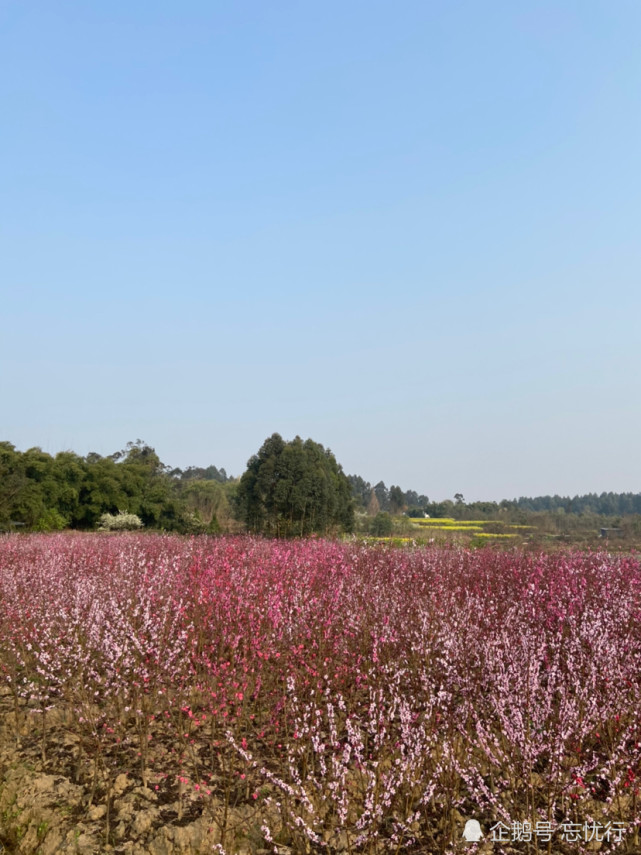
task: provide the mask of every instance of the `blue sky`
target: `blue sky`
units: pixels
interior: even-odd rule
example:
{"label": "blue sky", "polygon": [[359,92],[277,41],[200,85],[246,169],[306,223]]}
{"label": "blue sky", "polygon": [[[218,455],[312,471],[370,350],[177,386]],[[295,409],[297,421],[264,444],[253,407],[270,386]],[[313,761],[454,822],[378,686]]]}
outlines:
{"label": "blue sky", "polygon": [[309,437],[331,448],[347,472],[424,492],[432,498],[498,499],[547,493],[641,491],[641,241],[641,57],[639,0],[364,2],[120,2],[0,2],[0,436],[21,448],[110,453],[139,437],[155,447],[164,462],[177,466],[216,464],[237,475],[271,432]]}

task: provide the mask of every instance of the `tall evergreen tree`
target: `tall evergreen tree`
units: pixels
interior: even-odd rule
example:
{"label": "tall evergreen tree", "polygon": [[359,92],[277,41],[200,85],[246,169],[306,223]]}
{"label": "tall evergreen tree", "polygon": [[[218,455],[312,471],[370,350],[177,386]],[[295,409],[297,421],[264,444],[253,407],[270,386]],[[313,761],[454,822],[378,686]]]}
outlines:
{"label": "tall evergreen tree", "polygon": [[279,434],[273,434],[248,462],[248,468],[240,480],[236,500],[236,516],[252,531],[278,537],[307,535],[313,533],[325,534],[336,529],[348,531],[353,527],[353,504],[350,484],[332,453],[310,439],[304,441],[298,436],[290,442],[285,442]]}

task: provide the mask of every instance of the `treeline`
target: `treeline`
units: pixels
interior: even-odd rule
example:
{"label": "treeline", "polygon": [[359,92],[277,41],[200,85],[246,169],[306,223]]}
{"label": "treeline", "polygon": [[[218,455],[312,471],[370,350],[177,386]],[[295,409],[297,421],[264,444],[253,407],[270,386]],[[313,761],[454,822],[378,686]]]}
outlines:
{"label": "treeline", "polygon": [[622,493],[604,492],[600,494],[593,493],[574,497],[546,496],[531,498],[523,497],[505,504],[523,511],[530,511],[563,512],[567,514],[592,514],[604,516],[623,516],[637,514],[641,514],[641,493]]}
{"label": "treeline", "polygon": [[384,512],[394,515],[401,513],[417,517],[427,515],[436,518],[451,517],[457,519],[493,519],[501,512],[544,513],[561,513],[578,515],[619,516],[641,514],[641,493],[609,493],[577,495],[572,498],[559,496],[522,497],[513,500],[465,502],[463,495],[457,492],[453,500],[430,501],[428,497],[412,490],[404,491],[398,486],[387,487],[382,480],[373,486],[358,475],[348,475],[356,510],[373,515]]}
{"label": "treeline", "polygon": [[108,456],[90,453],[84,457],[67,450],[53,456],[36,447],[20,453],[10,442],[0,442],[0,530],[55,531],[70,528],[79,530],[144,528],[182,533],[213,533],[245,530],[282,538],[353,530],[354,508],[347,479],[332,453],[310,439],[304,441],[297,437],[288,443],[275,433],[249,461],[247,469],[240,480],[229,477],[224,468],[208,467],[171,468],[163,464],[153,448],[139,440]]}
{"label": "treeline", "polygon": [[67,450],[53,456],[36,447],[20,453],[10,442],[0,442],[0,529],[24,528],[40,532],[71,528],[83,530],[96,529],[104,513],[116,514],[121,510],[136,515],[146,527],[184,533],[215,532],[231,526],[233,497],[237,484],[224,470],[211,466],[207,468],[170,469],[161,462],[154,449],[139,440],[107,457],[91,452],[85,458]]}
{"label": "treeline", "polygon": [[556,495],[491,502],[467,503],[460,492],[451,500],[436,502],[422,494],[380,481],[373,485],[357,475],[345,476],[330,451],[308,439],[286,442],[275,433],[250,460],[242,479],[234,479],[217,466],[171,468],[162,463],[154,449],[139,440],[110,455],[89,454],[83,457],[68,450],[51,455],[36,447],[20,453],[10,442],[0,442],[0,530],[17,529],[48,531],[70,528],[88,530],[97,528],[103,515],[122,511],[138,516],[144,527],[186,533],[250,530],[280,536],[353,529],[357,517],[377,519],[381,526],[389,525],[389,517],[400,515],[464,519],[521,519],[530,514],[614,517],[641,515],[641,493],[595,493],[570,498]]}

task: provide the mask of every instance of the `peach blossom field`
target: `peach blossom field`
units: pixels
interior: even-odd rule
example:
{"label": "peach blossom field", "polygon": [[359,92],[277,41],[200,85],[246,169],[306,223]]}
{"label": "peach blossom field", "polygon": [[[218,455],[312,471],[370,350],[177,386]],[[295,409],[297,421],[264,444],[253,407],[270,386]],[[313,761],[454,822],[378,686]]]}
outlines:
{"label": "peach blossom field", "polygon": [[[594,552],[545,554],[435,547],[398,549],[326,540],[270,541],[253,538],[58,534],[3,536],[0,545],[0,846],[14,853],[101,852],[165,855],[181,852],[254,853],[530,853],[639,852],[639,777],[641,766],[641,568],[637,557]],[[465,839],[470,820],[477,822],[479,840]]]}

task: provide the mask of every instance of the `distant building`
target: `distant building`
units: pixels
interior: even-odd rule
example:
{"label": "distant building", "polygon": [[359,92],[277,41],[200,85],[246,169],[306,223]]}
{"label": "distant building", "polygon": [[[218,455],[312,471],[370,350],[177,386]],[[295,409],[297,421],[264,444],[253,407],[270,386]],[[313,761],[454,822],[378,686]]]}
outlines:
{"label": "distant building", "polygon": [[600,528],[600,535],[602,538],[615,537],[623,537],[623,530],[619,528]]}

